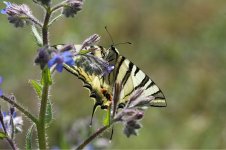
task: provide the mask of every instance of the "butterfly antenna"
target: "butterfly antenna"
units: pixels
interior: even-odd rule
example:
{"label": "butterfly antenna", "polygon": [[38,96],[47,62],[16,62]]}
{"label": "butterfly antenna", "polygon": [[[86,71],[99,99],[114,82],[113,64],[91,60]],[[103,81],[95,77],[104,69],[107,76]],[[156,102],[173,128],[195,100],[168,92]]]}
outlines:
{"label": "butterfly antenna", "polygon": [[111,40],[113,46],[114,45],[115,45],[112,37],[110,33],[107,28],[107,26],[105,26],[105,29],[109,36]]}
{"label": "butterfly antenna", "polygon": [[107,28],[107,26],[105,26],[105,29],[108,34],[110,38],[112,43],[111,46],[112,47],[114,47],[118,45],[125,44],[133,44],[130,42],[123,42],[115,44],[111,35]]}
{"label": "butterfly antenna", "polygon": [[114,46],[120,45],[123,44],[133,44],[130,42],[122,42],[120,43],[114,44]]}

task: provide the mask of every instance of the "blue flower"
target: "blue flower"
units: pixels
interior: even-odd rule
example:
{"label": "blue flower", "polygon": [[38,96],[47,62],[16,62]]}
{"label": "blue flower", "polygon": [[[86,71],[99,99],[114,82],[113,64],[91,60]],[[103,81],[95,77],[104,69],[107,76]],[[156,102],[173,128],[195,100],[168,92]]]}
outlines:
{"label": "blue flower", "polygon": [[11,7],[13,5],[9,2],[4,1],[2,2],[6,4],[6,8],[1,10],[1,14],[7,14],[7,9]]}
{"label": "blue flower", "polygon": [[[0,75],[0,85],[2,83],[3,79]],[[3,94],[2,90],[0,88],[0,96],[4,95]]]}
{"label": "blue flower", "polygon": [[59,53],[54,56],[53,58],[48,61],[48,67],[50,68],[55,65],[56,65],[56,69],[58,72],[62,72],[63,68],[63,65],[64,63],[70,66],[76,65],[75,64],[75,62],[74,62],[72,53],[70,51],[66,51],[66,52]]}

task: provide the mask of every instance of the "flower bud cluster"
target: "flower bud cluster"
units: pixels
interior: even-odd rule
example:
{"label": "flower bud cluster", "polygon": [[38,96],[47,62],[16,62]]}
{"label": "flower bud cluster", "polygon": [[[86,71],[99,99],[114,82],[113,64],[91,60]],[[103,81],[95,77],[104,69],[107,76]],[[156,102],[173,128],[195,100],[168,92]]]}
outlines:
{"label": "flower bud cluster", "polygon": [[[114,115],[114,121],[117,122],[122,122],[124,125],[124,134],[128,137],[130,137],[132,135],[137,135],[137,130],[141,128],[142,127],[139,121],[143,118],[144,114],[145,107],[149,106],[150,105],[150,101],[154,99],[154,97],[150,96],[145,96],[144,91],[144,89],[140,88],[133,91],[133,92],[126,103],[125,107],[121,110],[118,109],[117,113]],[[114,97],[119,97],[120,99],[120,96],[116,96],[114,95],[115,93],[119,95],[120,95],[120,92],[115,92],[113,93]],[[114,88],[121,87],[119,86],[115,86]],[[116,89],[114,89],[114,91],[119,91]],[[115,103],[115,101],[117,102],[119,100],[114,100]]]}
{"label": "flower bud cluster", "polygon": [[67,0],[64,5],[64,7],[62,13],[64,15],[67,17],[74,17],[80,10],[81,12],[84,3],[83,0]]}
{"label": "flower bud cluster", "polygon": [[6,4],[6,8],[1,10],[1,13],[4,14],[8,15],[8,19],[10,23],[14,24],[15,27],[23,27],[25,25],[30,24],[31,20],[33,20],[33,16],[29,7],[25,4],[19,5],[13,3],[7,2],[3,2]]}

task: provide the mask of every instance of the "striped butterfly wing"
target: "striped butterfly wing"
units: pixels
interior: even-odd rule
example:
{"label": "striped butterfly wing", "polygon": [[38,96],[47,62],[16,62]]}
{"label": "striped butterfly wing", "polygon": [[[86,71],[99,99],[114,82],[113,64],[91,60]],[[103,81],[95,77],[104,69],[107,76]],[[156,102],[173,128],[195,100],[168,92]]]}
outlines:
{"label": "striped butterfly wing", "polygon": [[[78,65],[83,63],[83,56],[79,56],[79,58],[74,58],[76,62],[76,66],[69,66],[65,64],[64,67],[65,69],[76,76],[84,82],[84,86],[90,90],[90,96],[96,100],[93,111],[95,110],[97,106],[101,106],[102,109],[107,109],[110,104],[112,100],[114,83],[122,83],[123,88],[121,92],[121,97],[119,102],[118,107],[124,107],[129,98],[133,91],[139,88],[143,88],[144,90],[143,94],[148,96],[150,95],[155,98],[150,102],[150,106],[159,107],[166,107],[166,102],[165,97],[162,92],[154,82],[143,72],[135,65],[130,61],[123,56],[119,54],[116,48],[112,46],[108,49],[104,49],[103,47],[99,46],[93,46],[91,47],[86,47],[86,49],[94,48],[97,49],[90,54],[94,55],[94,56],[105,60],[109,62],[109,64],[114,65],[114,70],[110,73],[104,76],[94,74],[89,70],[93,69],[90,67],[85,67],[82,65]],[[80,49],[81,45],[75,45],[76,49]],[[92,61],[95,63],[95,60]]]}
{"label": "striped butterfly wing", "polygon": [[[85,64],[87,60],[88,59],[89,59],[89,62],[98,63],[95,59],[95,58],[90,57],[88,58],[84,55],[74,56],[75,64],[74,66],[70,66],[66,64],[64,64],[64,68],[69,72],[71,73],[84,82],[83,87],[89,89],[90,93],[90,97],[95,99],[95,104],[93,109],[93,113],[94,112],[97,106],[101,106],[102,109],[106,109],[109,105],[111,101],[111,94],[107,91],[111,91],[111,88],[104,79],[105,76],[102,76],[100,72],[99,74],[97,73],[92,71],[92,63],[88,64]],[[100,59],[102,59],[102,58],[104,55],[103,51],[105,51],[106,50],[102,47],[98,46],[93,46],[89,47],[86,47],[85,50],[94,49],[96,50],[91,53],[90,54]],[[80,49],[81,45],[74,45],[75,47],[75,49]],[[60,45],[58,45],[57,48],[58,50],[60,47]]]}
{"label": "striped butterfly wing", "polygon": [[111,64],[116,66],[112,73],[108,75],[111,76],[111,83],[109,83],[113,88],[113,84],[117,82],[122,84],[123,88],[121,92],[121,99],[119,102],[119,106],[122,107],[125,105],[133,91],[139,88],[143,88],[144,90],[144,94],[147,96],[152,96],[155,98],[151,101],[150,102],[150,106],[157,107],[166,107],[166,102],[165,97],[163,93],[157,85],[142,71],[135,65],[133,63],[123,56],[119,54],[116,48],[112,46],[109,50],[107,57],[105,59],[111,63]]}

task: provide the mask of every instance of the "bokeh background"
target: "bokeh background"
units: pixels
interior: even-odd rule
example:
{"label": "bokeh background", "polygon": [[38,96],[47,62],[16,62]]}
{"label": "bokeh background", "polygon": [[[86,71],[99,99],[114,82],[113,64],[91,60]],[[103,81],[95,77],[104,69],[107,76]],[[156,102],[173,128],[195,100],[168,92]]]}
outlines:
{"label": "bokeh background", "polygon": [[[131,45],[122,45],[118,46],[120,53],[127,57],[151,77],[159,86],[163,91],[167,99],[168,108],[152,108],[147,111],[145,117],[142,121],[143,127],[139,132],[139,136],[134,136],[128,139],[122,132],[122,126],[116,125],[113,139],[109,149],[147,149],[154,148],[165,149],[184,148],[188,149],[193,148],[226,148],[226,71],[225,67],[226,61],[226,0],[124,0],[86,0],[83,11],[78,14],[75,18],[69,19],[64,18],[53,25],[50,31],[50,36],[51,44],[68,43],[80,43],[93,33],[97,33],[102,36],[100,44],[107,47],[112,43],[103,27],[107,26],[115,42],[121,42],[128,41],[134,43]],[[37,47],[31,34],[29,27],[17,29],[7,22],[6,16],[0,14],[0,75],[4,77],[4,82],[1,86],[5,93],[15,93],[17,100],[34,113],[37,113],[38,108],[37,103],[39,103],[34,92],[28,83],[28,79],[40,79],[40,73],[39,67],[34,65]],[[90,116],[93,102],[89,97],[89,92],[82,87],[82,82],[65,71],[61,74],[56,74],[54,82],[51,91],[51,98],[53,102],[54,114],[54,120],[51,126],[48,130],[50,143],[50,147],[56,146],[66,148],[68,140],[66,134],[71,126],[76,121]],[[33,13],[39,18],[43,16],[41,9],[36,7],[30,0],[15,0],[11,2],[21,3],[26,2],[33,9]],[[24,132],[18,136],[17,141],[19,146],[23,149],[25,132],[31,123],[24,117]],[[100,109],[97,113],[98,122],[102,123],[103,115]],[[7,145],[0,141],[0,148],[7,148]],[[5,111],[7,106],[4,102],[0,101]],[[4,4],[0,3],[0,7],[5,8]],[[79,135],[75,135],[70,138],[75,138]]]}

